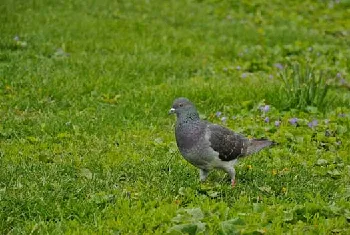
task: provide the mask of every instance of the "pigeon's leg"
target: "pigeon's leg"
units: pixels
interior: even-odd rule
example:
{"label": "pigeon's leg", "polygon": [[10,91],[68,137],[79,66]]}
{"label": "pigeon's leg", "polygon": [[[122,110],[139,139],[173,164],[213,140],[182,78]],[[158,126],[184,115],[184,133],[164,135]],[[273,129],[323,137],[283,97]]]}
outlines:
{"label": "pigeon's leg", "polygon": [[201,182],[204,182],[206,179],[209,173],[209,171],[204,169],[200,169],[200,178]]}
{"label": "pigeon's leg", "polygon": [[231,179],[231,181],[232,189],[235,185],[235,175],[236,173],[234,167],[230,166],[232,167],[228,167],[224,169],[229,175]]}

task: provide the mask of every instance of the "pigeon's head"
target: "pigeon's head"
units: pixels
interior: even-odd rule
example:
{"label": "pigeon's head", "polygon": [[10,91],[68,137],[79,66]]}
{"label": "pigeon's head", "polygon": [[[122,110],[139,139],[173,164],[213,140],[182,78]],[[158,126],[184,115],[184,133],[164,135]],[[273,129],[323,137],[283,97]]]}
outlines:
{"label": "pigeon's head", "polygon": [[169,114],[174,114],[174,112],[178,116],[182,114],[195,113],[197,113],[196,109],[194,105],[191,101],[186,98],[181,97],[174,100],[172,107],[169,111]]}

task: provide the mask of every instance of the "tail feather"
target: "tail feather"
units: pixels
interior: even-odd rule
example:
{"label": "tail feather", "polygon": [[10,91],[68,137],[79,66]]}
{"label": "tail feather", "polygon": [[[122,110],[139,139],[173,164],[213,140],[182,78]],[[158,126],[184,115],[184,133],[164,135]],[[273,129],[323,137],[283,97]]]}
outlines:
{"label": "tail feather", "polygon": [[252,139],[251,142],[250,146],[247,149],[247,155],[252,154],[258,152],[264,148],[268,147],[275,144],[275,142],[265,139]]}

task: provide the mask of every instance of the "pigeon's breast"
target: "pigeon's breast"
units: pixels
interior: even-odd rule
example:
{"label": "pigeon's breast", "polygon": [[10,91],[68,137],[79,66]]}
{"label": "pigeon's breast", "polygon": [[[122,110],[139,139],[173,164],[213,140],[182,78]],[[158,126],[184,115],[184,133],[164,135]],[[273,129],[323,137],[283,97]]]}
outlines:
{"label": "pigeon's breast", "polygon": [[199,126],[184,126],[186,125],[175,128],[176,138],[178,147],[183,157],[189,162],[195,166],[204,169],[208,169],[212,168],[211,165],[212,161],[218,156],[218,153],[213,150],[210,146],[210,143],[206,132],[206,128]]}
{"label": "pigeon's breast", "polygon": [[182,124],[183,125],[178,125],[175,129],[176,139],[178,147],[181,153],[187,153],[193,151],[201,141],[204,134],[203,130],[198,126],[197,126]]}

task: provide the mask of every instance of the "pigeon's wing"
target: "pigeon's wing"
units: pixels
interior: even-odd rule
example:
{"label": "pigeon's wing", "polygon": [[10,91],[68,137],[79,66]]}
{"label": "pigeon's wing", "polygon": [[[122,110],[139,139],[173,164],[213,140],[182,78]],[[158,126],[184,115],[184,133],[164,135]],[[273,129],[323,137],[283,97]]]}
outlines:
{"label": "pigeon's wing", "polygon": [[215,151],[219,153],[219,158],[223,161],[230,161],[235,159],[246,154],[250,143],[249,139],[246,138],[242,135],[236,133],[222,126],[217,125],[213,124],[207,123],[207,130],[209,134],[209,140],[211,148]]}

